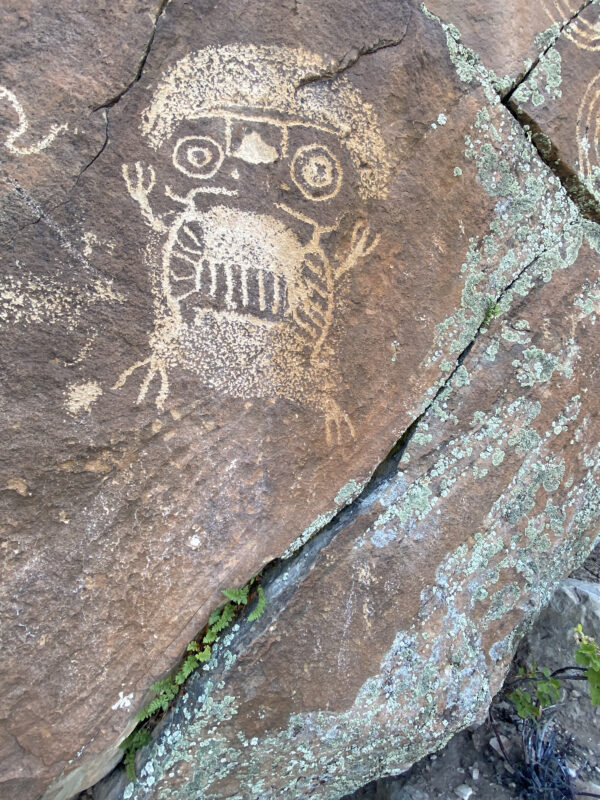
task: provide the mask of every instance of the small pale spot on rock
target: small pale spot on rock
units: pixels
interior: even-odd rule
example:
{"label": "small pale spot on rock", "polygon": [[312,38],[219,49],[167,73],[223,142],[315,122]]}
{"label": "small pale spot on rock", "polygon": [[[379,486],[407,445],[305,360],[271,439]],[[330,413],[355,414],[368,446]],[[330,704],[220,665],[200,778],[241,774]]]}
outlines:
{"label": "small pale spot on rock", "polygon": [[22,496],[28,496],[28,488],[27,484],[23,479],[16,477],[7,480],[7,487],[8,489],[16,492]]}
{"label": "small pale spot on rock", "polygon": [[71,415],[75,416],[82,411],[90,411],[92,404],[103,394],[102,389],[96,381],[89,381],[81,383],[74,384],[68,389],[65,404],[66,409]]}
{"label": "small pale spot on rock", "polygon": [[473,793],[473,789],[466,784],[462,784],[455,788],[454,793],[462,800],[468,800],[472,797]]}

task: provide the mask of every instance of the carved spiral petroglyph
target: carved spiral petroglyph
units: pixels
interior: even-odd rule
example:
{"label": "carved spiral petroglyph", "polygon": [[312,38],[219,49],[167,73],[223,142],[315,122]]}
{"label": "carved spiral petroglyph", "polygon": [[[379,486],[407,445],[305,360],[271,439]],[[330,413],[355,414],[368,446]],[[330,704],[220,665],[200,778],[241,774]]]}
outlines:
{"label": "carved spiral petroglyph", "polygon": [[583,178],[589,185],[593,180],[600,166],[600,74],[598,74],[588,87],[584,95],[578,111],[576,130],[580,169]]}
{"label": "carved spiral petroglyph", "polygon": [[[593,21],[577,16],[562,31],[561,35],[583,50],[596,51],[600,50],[600,20]],[[579,2],[575,3],[571,0],[544,0],[544,9],[552,22],[561,25],[572,18],[579,8]]]}
{"label": "carved spiral petroglyph", "polygon": [[[176,366],[197,375],[201,386],[241,398],[280,397],[309,407],[323,414],[328,441],[342,441],[344,431],[354,436],[353,422],[334,397],[338,383],[334,331],[336,314],[347,301],[347,274],[373,252],[379,242],[357,200],[386,196],[390,167],[373,108],[343,76],[334,87],[306,78],[328,69],[323,59],[305,51],[274,47],[229,46],[202,50],[179,61],[158,85],[152,103],[143,116],[142,131],[151,148],[159,154],[160,165],[122,165],[125,183],[151,233],[147,252],[155,303],[155,326],[150,341],[150,355],[124,371],[113,388],[120,388],[139,368],[146,368],[137,399],[142,402],[157,379],[156,406],[162,409],[170,391],[169,374]],[[150,199],[161,191],[176,208],[157,214]],[[159,186],[157,171],[167,171],[169,181]],[[340,236],[339,223],[345,215],[345,236]]]}

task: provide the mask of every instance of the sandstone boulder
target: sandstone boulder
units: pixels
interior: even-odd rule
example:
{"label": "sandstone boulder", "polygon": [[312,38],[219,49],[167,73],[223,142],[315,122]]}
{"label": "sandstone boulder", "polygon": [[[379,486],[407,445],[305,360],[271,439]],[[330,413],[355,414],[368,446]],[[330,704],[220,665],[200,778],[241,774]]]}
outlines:
{"label": "sandstone boulder", "polygon": [[[111,784],[122,797],[335,797],[375,775],[402,768],[481,715],[504,673],[520,629],[591,545],[598,515],[595,287],[600,239],[500,101],[498,82],[442,19],[411,1],[320,3],[170,3],[30,13],[16,0],[4,12],[11,32],[0,112],[4,204],[0,320],[3,326],[1,415],[3,708],[1,797],[67,799],[111,769],[153,681],[172,669],[229,587],[240,586],[282,555],[264,578],[270,611],[258,623],[237,625],[216,645],[206,671],[193,679],[158,732],[138,784]],[[540,53],[535,38],[548,24],[543,14],[517,48],[520,60]],[[501,59],[516,82],[520,66]]]}

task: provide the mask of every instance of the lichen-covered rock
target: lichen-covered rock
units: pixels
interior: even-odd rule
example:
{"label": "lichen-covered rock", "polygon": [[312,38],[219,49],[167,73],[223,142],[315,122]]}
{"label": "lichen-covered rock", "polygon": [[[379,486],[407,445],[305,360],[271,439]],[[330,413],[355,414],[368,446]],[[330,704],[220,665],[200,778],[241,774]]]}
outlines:
{"label": "lichen-covered rock", "polygon": [[555,24],[542,55],[516,87],[510,98],[510,106],[533,131],[533,140],[543,158],[557,169],[587,215],[600,221],[600,114],[600,4],[588,2],[564,24],[560,24],[559,4],[555,2],[553,10]]}
{"label": "lichen-covered rock", "polygon": [[424,6],[451,27],[452,32],[460,36],[462,43],[476,53],[490,72],[490,76],[499,89],[504,92],[508,91],[539,57],[558,33],[559,28],[567,23],[579,11],[582,4],[581,0],[540,0],[534,3],[525,3],[521,0],[507,0],[503,3],[483,0],[428,0]]}
{"label": "lichen-covered rock", "polygon": [[[498,82],[452,28],[410,0],[327,4],[306,0],[284,9],[264,0],[212,5],[172,0],[131,19],[135,35],[104,15],[98,32],[126,37],[104,75],[70,93],[63,60],[85,58],[89,39],[68,35],[69,48],[31,54],[41,75],[30,87],[6,74],[0,143],[7,199],[0,289],[3,517],[5,529],[2,630],[3,709],[1,797],[66,799],[110,769],[153,680],[172,668],[229,586],[240,586],[278,556],[288,558],[265,582],[271,606],[261,622],[234,628],[216,646],[203,678],[194,678],[156,739],[138,784],[110,788],[124,797],[334,797],[377,774],[401,768],[481,715],[511,656],[513,640],[555,582],[585,554],[598,513],[595,306],[599,234],[581,215],[498,98]],[[27,62],[29,27],[13,12],[11,45]],[[405,430],[403,460],[373,472]],[[104,134],[91,153],[85,113]],[[146,31],[131,73],[131,49]],[[42,77],[49,87],[35,117]],[[98,101],[96,94],[114,80],[118,85]]]}

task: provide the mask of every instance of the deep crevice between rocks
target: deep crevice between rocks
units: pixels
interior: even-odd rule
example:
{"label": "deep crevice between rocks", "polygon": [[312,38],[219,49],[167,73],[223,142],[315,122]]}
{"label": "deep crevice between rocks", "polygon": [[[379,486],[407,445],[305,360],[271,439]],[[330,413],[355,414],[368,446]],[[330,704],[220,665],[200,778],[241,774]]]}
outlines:
{"label": "deep crevice between rocks", "polygon": [[575,205],[583,217],[600,225],[600,203],[574,169],[560,159],[557,148],[533,117],[521,109],[513,97],[518,88],[526,82],[545,57],[556,45],[561,36],[586,8],[593,4],[594,0],[585,0],[578,10],[560,26],[556,37],[538,56],[527,70],[514,81],[510,89],[504,93],[498,93],[502,104],[522,128],[536,150],[540,158],[559,180],[569,198]]}
{"label": "deep crevice between rocks", "polygon": [[527,134],[539,156],[559,180],[569,198],[575,205],[583,217],[600,225],[600,203],[588,188],[577,172],[560,158],[556,147],[550,138],[532,117],[517,106],[516,102],[508,100],[502,100],[503,104]]}
{"label": "deep crevice between rocks", "polygon": [[530,77],[541,61],[556,44],[563,33],[577,18],[584,10],[594,2],[594,0],[586,0],[579,9],[568,19],[561,24],[556,37],[534,60],[530,67],[519,76],[508,91],[501,96],[502,104],[507,105],[515,92]]}

